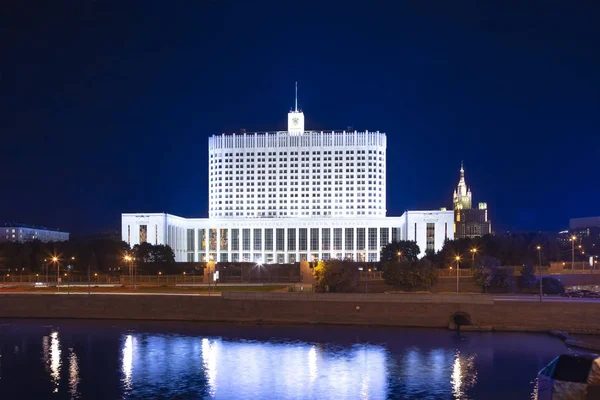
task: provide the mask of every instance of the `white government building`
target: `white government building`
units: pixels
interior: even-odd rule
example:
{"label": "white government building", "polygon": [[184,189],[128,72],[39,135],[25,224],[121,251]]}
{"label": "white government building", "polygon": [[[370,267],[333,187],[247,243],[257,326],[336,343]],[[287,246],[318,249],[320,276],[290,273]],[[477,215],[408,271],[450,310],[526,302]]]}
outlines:
{"label": "white government building", "polygon": [[288,131],[213,135],[209,140],[209,218],[186,218],[164,213],[122,213],[122,239],[132,246],[139,243],[166,244],[172,247],[178,262],[209,261],[225,262],[290,263],[307,260],[347,259],[361,261],[378,261],[381,247],[394,240],[416,240],[423,256],[426,250],[440,250],[445,240],[454,238],[454,212],[442,210],[424,211],[407,211],[400,217],[386,217],[386,136],[384,132],[330,131],[309,131],[304,129],[304,113],[298,110],[296,101],[296,109],[288,113]]}

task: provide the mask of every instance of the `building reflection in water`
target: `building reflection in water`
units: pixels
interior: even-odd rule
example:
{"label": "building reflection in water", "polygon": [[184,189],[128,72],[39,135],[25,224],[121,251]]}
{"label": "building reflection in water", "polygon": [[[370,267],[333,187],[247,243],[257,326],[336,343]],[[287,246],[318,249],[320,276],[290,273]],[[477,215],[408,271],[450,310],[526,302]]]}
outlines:
{"label": "building reflection in water", "polygon": [[217,372],[218,344],[216,340],[211,341],[205,337],[202,341],[202,351],[203,369],[206,377],[208,388],[208,392],[211,396],[215,395],[217,388],[216,384]]}
{"label": "building reflection in water", "polygon": [[462,356],[458,350],[455,354],[454,361],[452,367],[451,382],[453,395],[455,399],[464,399],[466,391],[470,388],[474,386],[477,380],[477,374],[474,362],[476,356]]}
{"label": "building reflection in water", "polygon": [[[360,344],[341,346],[329,346],[317,343],[243,340],[229,340],[218,337],[195,337],[172,335],[126,334],[122,340],[122,380],[125,393],[134,391],[142,397],[160,389],[165,396],[178,397],[184,391],[201,397],[218,398],[264,398],[266,394],[271,398],[319,398],[322,393],[335,393],[337,399],[375,399],[388,397],[389,393],[403,393],[409,398],[446,398],[450,393],[455,400],[468,398],[469,390],[477,383],[476,356],[463,353],[451,348],[420,349],[416,347],[406,349],[401,358],[394,357],[384,345]],[[71,377],[77,377],[77,365],[79,361],[73,354],[70,361]],[[59,355],[58,336],[53,335],[50,354]],[[60,362],[50,362],[53,375],[60,367]],[[72,393],[77,392],[77,379],[72,379]],[[144,385],[133,385],[142,381]]]}
{"label": "building reflection in water", "polygon": [[69,387],[70,391],[71,399],[79,398],[78,386],[80,378],[79,375],[80,371],[79,370],[79,362],[77,357],[73,348],[69,348]]}
{"label": "building reflection in water", "polygon": [[124,389],[128,391],[132,389],[132,378],[133,366],[134,340],[132,335],[127,335],[124,341],[122,353],[122,372],[123,376],[122,380],[124,385]]}

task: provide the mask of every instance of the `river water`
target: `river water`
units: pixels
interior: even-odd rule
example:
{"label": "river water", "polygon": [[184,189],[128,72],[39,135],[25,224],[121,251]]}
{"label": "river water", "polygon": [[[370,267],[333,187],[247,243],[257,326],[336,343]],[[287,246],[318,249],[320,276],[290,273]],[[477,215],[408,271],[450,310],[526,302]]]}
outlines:
{"label": "river water", "polygon": [[64,320],[0,320],[0,399],[297,399],[529,399],[535,396],[535,379],[537,372],[557,355],[576,351],[565,346],[561,340],[545,334],[505,333],[456,333],[445,330],[333,326],[265,326],[222,324]]}

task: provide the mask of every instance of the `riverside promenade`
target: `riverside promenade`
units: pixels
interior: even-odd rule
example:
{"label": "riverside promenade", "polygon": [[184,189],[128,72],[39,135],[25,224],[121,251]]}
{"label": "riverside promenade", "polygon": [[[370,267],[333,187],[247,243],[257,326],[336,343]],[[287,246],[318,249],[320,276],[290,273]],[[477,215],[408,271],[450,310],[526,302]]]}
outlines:
{"label": "riverside promenade", "polygon": [[496,299],[491,295],[475,294],[351,294],[317,293],[247,293],[225,292],[219,296],[131,294],[45,294],[0,294],[0,318],[65,318],[98,319],[165,320],[284,324],[330,324],[444,328],[455,327],[458,322],[463,330],[528,331],[544,331],[559,330],[575,333],[600,334],[600,301],[562,301],[558,299],[548,299],[544,302],[534,301],[529,298]]}

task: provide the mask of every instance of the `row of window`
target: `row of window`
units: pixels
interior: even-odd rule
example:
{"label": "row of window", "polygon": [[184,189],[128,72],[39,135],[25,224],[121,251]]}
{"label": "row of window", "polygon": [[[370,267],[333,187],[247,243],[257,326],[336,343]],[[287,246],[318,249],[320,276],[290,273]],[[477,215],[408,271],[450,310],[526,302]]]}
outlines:
{"label": "row of window", "polygon": [[[219,229],[187,229],[187,252],[195,252],[197,247],[200,250],[216,251],[218,249],[228,249],[231,245],[231,251],[245,250],[266,251],[302,251],[342,250],[342,241],[346,250],[377,250],[390,241],[390,231],[392,231],[391,240],[398,239],[398,228],[265,228]],[[228,236],[231,231],[231,238]]]}
{"label": "row of window", "polygon": [[364,262],[377,262],[379,259],[379,254],[375,252],[368,253],[321,253],[320,258],[318,253],[300,253],[297,258],[295,254],[280,254],[268,253],[264,254],[250,253],[231,253],[231,258],[228,253],[200,253],[196,255],[195,253],[187,253],[187,262],[194,262],[198,261],[205,262],[209,261],[222,262],[251,262],[263,264],[273,264],[294,263],[300,261],[316,261],[320,260],[327,261],[333,259]]}
{"label": "row of window", "polygon": [[[235,157],[239,157],[256,156],[275,156],[279,155],[287,156],[289,152],[285,151],[280,152],[243,152],[235,153]],[[371,150],[346,150],[345,154],[376,154],[382,155],[385,153],[383,151]],[[342,150],[338,150],[336,151],[312,151],[312,155],[330,155],[332,154],[337,155],[341,155],[345,152]],[[215,154],[210,154],[210,158],[227,157],[233,157],[234,153],[213,153]],[[290,151],[288,155],[307,155],[311,155],[311,151]]]}

